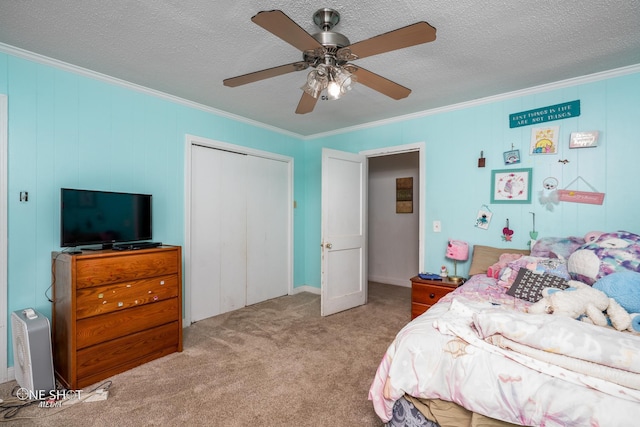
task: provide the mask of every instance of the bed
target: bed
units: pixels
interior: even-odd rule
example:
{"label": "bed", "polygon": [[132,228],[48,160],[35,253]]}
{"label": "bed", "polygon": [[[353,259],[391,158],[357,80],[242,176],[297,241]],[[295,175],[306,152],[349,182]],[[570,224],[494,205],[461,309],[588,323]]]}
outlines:
{"label": "bed", "polygon": [[528,309],[540,298],[540,291],[550,283],[544,281],[533,286],[536,296],[532,297],[531,282],[520,279],[531,272],[551,280],[560,288],[575,276],[566,268],[573,252],[589,249],[605,239],[617,242],[630,237],[632,250],[626,251],[624,243],[616,248],[616,256],[603,262],[604,266],[597,271],[600,276],[623,270],[640,271],[640,236],[625,231],[601,234],[591,240],[575,237],[539,239],[528,254],[524,254],[503,266],[495,277],[487,276],[487,270],[498,261],[499,255],[511,250],[476,246],[473,253],[470,279],[400,330],[381,360],[369,392],[369,397],[378,416],[390,426],[419,426],[432,427],[451,425],[486,426],[522,425],[527,426],[628,426],[640,419],[640,334],[632,330],[620,331],[579,321],[570,317],[527,313]]}

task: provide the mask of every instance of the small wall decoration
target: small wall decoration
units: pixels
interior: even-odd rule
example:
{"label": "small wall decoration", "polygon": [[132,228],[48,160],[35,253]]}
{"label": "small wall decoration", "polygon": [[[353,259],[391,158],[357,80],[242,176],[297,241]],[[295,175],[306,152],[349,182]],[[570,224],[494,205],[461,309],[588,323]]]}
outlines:
{"label": "small wall decoration", "polygon": [[516,149],[517,150],[512,150],[504,152],[503,155],[505,165],[508,165],[520,163],[520,151]]}
{"label": "small wall decoration", "polygon": [[509,228],[509,220],[507,217],[506,221],[506,225],[503,229],[502,232],[503,230],[502,240],[507,242],[511,242],[514,232],[513,230]]}
{"label": "small wall decoration", "polygon": [[596,147],[598,144],[598,131],[589,131],[587,132],[572,132],[570,136],[570,141],[569,148],[573,149],[576,148],[583,148]]}
{"label": "small wall decoration", "polygon": [[537,128],[532,129],[530,149],[530,154],[557,154],[558,144],[559,126],[551,126],[553,127]]}
{"label": "small wall decoration", "polygon": [[485,167],[485,159],[483,155],[483,151],[481,151],[480,156],[478,159],[478,167],[480,168]]}
{"label": "small wall decoration", "polygon": [[538,232],[535,229],[535,214],[534,212],[530,212],[531,215],[532,213],[532,222],[533,224],[532,231],[529,232],[530,238],[534,241],[536,240],[538,236]]}
{"label": "small wall decoration", "polygon": [[525,168],[521,169],[492,170],[491,199],[491,203],[521,203],[526,204],[531,203],[531,182],[532,168]]}
{"label": "small wall decoration", "polygon": [[413,213],[413,177],[409,177],[405,178],[396,178],[396,213]]}
{"label": "small wall decoration", "polygon": [[486,205],[482,205],[478,212],[475,225],[476,227],[481,229],[488,230],[491,221],[492,213],[490,209]]}
{"label": "small wall decoration", "polygon": [[545,206],[547,211],[553,211],[555,205],[559,204],[559,198],[557,189],[558,185],[558,180],[554,177],[546,177],[543,182],[543,190],[539,191],[539,201],[541,205]]}
{"label": "small wall decoration", "polygon": [[[602,205],[604,200],[605,194],[599,192],[590,184],[580,176],[579,176],[568,184],[566,188],[562,190],[558,190],[559,201],[589,204]],[[566,189],[579,180],[582,180],[593,192],[589,192]]]}

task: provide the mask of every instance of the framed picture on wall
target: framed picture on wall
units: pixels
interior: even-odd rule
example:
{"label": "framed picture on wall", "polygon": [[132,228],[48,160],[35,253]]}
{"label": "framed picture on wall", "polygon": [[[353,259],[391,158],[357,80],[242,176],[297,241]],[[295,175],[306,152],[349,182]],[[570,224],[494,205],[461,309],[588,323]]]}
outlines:
{"label": "framed picture on wall", "polygon": [[491,195],[491,203],[514,203],[531,204],[532,168],[524,168],[522,169],[514,169],[492,170]]}
{"label": "framed picture on wall", "polygon": [[513,150],[507,151],[503,153],[504,161],[505,165],[508,165],[520,163],[520,151],[516,149],[517,150]]}
{"label": "framed picture on wall", "polygon": [[559,126],[551,126],[544,128],[533,128],[531,134],[530,153],[531,155],[546,154],[558,154],[558,146]]}

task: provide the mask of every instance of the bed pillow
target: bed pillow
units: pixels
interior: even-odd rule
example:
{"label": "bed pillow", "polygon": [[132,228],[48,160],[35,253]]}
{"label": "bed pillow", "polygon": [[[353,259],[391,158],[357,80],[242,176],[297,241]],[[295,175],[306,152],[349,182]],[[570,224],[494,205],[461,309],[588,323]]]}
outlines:
{"label": "bed pillow", "polygon": [[622,271],[633,271],[640,272],[640,235],[623,231],[602,234],[596,241],[581,245],[571,256],[568,261],[568,269],[572,278],[590,285],[609,274]]}
{"label": "bed pillow", "polygon": [[571,237],[544,237],[537,240],[531,251],[531,256],[550,258],[556,258],[567,259],[576,250],[581,246],[585,244],[585,239],[581,237],[569,236]]}
{"label": "bed pillow", "polygon": [[549,258],[530,256],[522,256],[522,257],[509,263],[501,272],[499,278],[499,282],[503,287],[507,288],[511,287],[514,283],[520,270],[527,269],[540,274],[548,274],[560,277],[565,280],[569,280],[570,276],[568,272],[567,264],[565,260],[560,258]]}
{"label": "bed pillow", "polygon": [[526,268],[521,268],[518,272],[517,276],[512,285],[506,293],[510,295],[533,303],[539,301],[542,297],[542,291],[546,288],[552,288],[565,289],[569,287],[566,280],[560,277],[546,273],[535,272]]}
{"label": "bed pillow", "polygon": [[530,250],[503,248],[498,248],[480,245],[475,245],[473,248],[472,260],[468,275],[471,276],[478,274],[486,274],[489,267],[498,262],[501,254],[508,253],[528,255]]}

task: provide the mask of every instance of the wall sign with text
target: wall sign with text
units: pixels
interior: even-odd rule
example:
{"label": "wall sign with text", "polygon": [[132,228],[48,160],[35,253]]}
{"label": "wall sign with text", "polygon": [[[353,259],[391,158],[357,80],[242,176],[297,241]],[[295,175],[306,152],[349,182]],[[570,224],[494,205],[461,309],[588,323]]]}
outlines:
{"label": "wall sign with text", "polygon": [[577,117],[580,115],[580,99],[568,102],[511,114],[509,116],[510,128],[538,124],[546,122]]}

